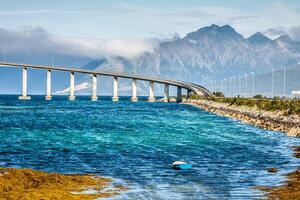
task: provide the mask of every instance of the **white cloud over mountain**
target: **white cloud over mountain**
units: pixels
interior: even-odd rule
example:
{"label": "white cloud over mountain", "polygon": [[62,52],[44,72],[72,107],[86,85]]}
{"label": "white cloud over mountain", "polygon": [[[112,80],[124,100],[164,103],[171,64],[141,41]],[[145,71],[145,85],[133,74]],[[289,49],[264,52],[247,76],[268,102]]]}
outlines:
{"label": "white cloud over mountain", "polygon": [[[85,82],[75,85],[74,90],[76,91],[80,91],[88,89],[92,87],[92,84],[91,84],[87,82]],[[70,87],[67,88],[63,90],[54,92],[55,95],[61,95],[69,93],[70,89]]]}
{"label": "white cloud over mountain", "polygon": [[1,50],[7,54],[26,54],[32,52],[55,54],[82,56],[94,59],[115,56],[119,56],[127,58],[134,58],[146,52],[153,52],[155,47],[158,43],[158,41],[154,39],[115,39],[107,40],[80,38],[68,38],[51,34],[41,27],[37,27],[33,28],[29,28],[19,31],[13,31],[4,29],[0,29],[0,42]]}

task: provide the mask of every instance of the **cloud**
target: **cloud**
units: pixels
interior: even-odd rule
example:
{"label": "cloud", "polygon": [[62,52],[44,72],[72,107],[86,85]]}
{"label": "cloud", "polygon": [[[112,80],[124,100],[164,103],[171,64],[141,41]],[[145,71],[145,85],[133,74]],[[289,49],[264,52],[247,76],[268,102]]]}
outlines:
{"label": "cloud", "polygon": [[265,33],[272,36],[277,37],[281,36],[282,35],[288,35],[293,39],[297,41],[300,41],[300,26],[287,27],[279,26],[281,27],[271,28],[269,29],[264,32]]}
{"label": "cloud", "polygon": [[[88,35],[95,37],[115,37],[115,38],[127,36],[128,37],[153,37],[174,32],[179,33],[182,37],[187,33],[208,25],[213,24],[223,25],[228,24],[232,26],[246,37],[258,31],[263,31],[283,25],[287,27],[299,26],[300,13],[293,4],[287,1],[268,1],[264,4],[254,3],[247,7],[247,2],[244,6],[236,7],[235,5],[217,6],[200,6],[204,3],[189,3],[179,6],[175,3],[166,7],[155,4],[140,4],[131,2],[123,3],[118,1],[109,3],[98,3],[102,6],[97,6],[88,4],[84,10],[75,5],[70,5],[56,9],[51,8],[47,9],[20,10],[16,9],[11,10],[7,9],[0,13],[3,21],[9,27],[21,24],[29,25],[36,24],[52,30],[56,29],[60,34],[85,36]],[[114,44],[120,41],[113,41]],[[103,42],[105,46],[107,42]]]}
{"label": "cloud", "polygon": [[[195,29],[212,24],[216,24],[223,25],[228,24],[232,26],[246,37],[247,37],[258,31],[262,32],[268,29],[281,26],[279,25],[287,25],[288,27],[300,25],[299,21],[300,17],[300,14],[294,7],[290,6],[286,3],[270,2],[261,7],[257,7],[254,9],[243,9],[227,6],[229,7],[221,6],[214,6],[184,7],[171,10],[163,10],[159,9],[156,11],[152,11],[153,20],[159,24],[162,22],[168,22],[164,28],[173,29],[172,31],[180,33],[182,35],[184,30],[186,34],[187,28],[192,30]],[[155,19],[160,17],[160,21]],[[169,30],[164,32],[171,32]]]}
{"label": "cloud", "polygon": [[283,29],[282,26],[289,27],[298,26],[299,24],[300,14],[295,8],[284,2],[275,2],[266,5],[262,7],[258,8],[250,13],[249,11],[244,14],[248,15],[252,15],[257,17],[251,18],[240,21],[234,22],[234,26],[237,30],[250,35],[255,32],[259,31],[264,32],[272,38],[276,37],[287,30]]}
{"label": "cloud", "polygon": [[268,35],[277,37],[284,34],[287,34],[286,28],[285,28],[281,26],[282,27],[270,28],[263,32],[266,34],[268,34]]}
{"label": "cloud", "polygon": [[58,11],[52,10],[46,10],[43,9],[39,10],[12,10],[2,11],[0,12],[0,16],[17,16],[32,15],[49,14],[53,14]]}
{"label": "cloud", "polygon": [[2,51],[8,54],[27,54],[28,52],[32,52],[54,54],[69,55],[82,56],[94,59],[97,58],[104,58],[114,56],[121,56],[127,58],[134,58],[146,52],[152,53],[159,42],[155,39],[114,39],[106,40],[83,38],[74,38],[58,36],[50,33],[41,27],[36,27],[34,28],[27,28],[20,31],[13,31],[4,29],[0,29],[0,44]]}
{"label": "cloud", "polygon": [[126,13],[124,14],[131,13],[135,13],[139,12],[141,8],[139,7],[133,6],[126,4],[122,3],[118,3],[111,7],[103,7],[103,9],[88,9],[84,10],[74,9],[67,9],[69,10],[63,9],[38,9],[18,10],[8,10],[2,11],[0,12],[0,16],[22,16],[47,14],[51,15],[56,14],[56,15],[67,14],[82,15],[86,15],[90,14],[93,15],[97,14],[116,13]]}
{"label": "cloud", "polygon": [[[80,91],[88,89],[92,87],[92,85],[91,84],[87,82],[83,82],[83,83],[78,84],[74,86],[74,90],[76,91]],[[56,91],[54,94],[58,95],[65,94],[69,93],[70,89],[70,87],[69,87],[65,89],[60,91]]]}
{"label": "cloud", "polygon": [[300,26],[294,26],[296,27],[291,27],[289,30],[289,32],[291,36],[294,40],[300,41]]}
{"label": "cloud", "polygon": [[160,17],[179,17],[177,16],[188,18],[203,18],[212,17],[216,15],[213,13],[209,13],[206,9],[200,8],[194,8],[196,9],[191,8],[191,9],[180,10],[176,11],[161,11],[154,15],[156,15]]}

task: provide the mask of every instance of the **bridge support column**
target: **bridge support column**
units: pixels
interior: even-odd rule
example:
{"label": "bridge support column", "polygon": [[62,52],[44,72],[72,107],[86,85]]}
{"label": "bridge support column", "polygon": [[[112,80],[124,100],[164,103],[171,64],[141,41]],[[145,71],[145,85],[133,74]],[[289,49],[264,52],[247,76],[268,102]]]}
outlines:
{"label": "bridge support column", "polygon": [[194,94],[192,90],[188,89],[187,90],[187,101],[190,97],[191,98],[192,95]]}
{"label": "bridge support column", "polygon": [[51,70],[47,70],[47,88],[46,95],[45,99],[47,100],[51,100],[52,99],[51,92]]}
{"label": "bridge support column", "polygon": [[177,97],[176,101],[178,102],[182,102],[182,88],[181,87],[177,87]]}
{"label": "bridge support column", "polygon": [[164,96],[163,101],[165,102],[169,102],[169,86],[170,85],[166,84],[164,86]]}
{"label": "bridge support column", "polygon": [[92,93],[91,100],[93,101],[97,101],[98,100],[97,93],[97,76],[98,75],[94,74],[92,76]]}
{"label": "bridge support column", "polygon": [[22,74],[22,96],[19,96],[18,99],[21,100],[29,100],[32,98],[29,96],[27,96],[27,68],[25,67],[23,67]]}
{"label": "bridge support column", "polygon": [[74,72],[70,72],[70,94],[69,99],[70,101],[74,101],[75,99],[75,89],[74,76]]}
{"label": "bridge support column", "polygon": [[118,93],[118,78],[119,77],[115,76],[113,78],[113,95],[112,100],[114,101],[118,101],[119,100]]}
{"label": "bridge support column", "polygon": [[151,81],[149,83],[149,93],[148,102],[155,102],[154,91],[154,83],[155,82]]}
{"label": "bridge support column", "polygon": [[138,100],[137,94],[137,90],[136,79],[133,79],[132,82],[132,94],[131,101],[133,102],[137,102]]}

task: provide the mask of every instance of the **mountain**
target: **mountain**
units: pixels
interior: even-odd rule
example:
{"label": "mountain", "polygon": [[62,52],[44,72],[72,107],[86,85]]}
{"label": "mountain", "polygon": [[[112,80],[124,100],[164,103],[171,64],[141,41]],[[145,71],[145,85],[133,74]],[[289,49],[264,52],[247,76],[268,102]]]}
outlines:
{"label": "mountain", "polygon": [[300,42],[295,41],[290,37],[287,35],[283,35],[281,36],[274,41],[277,43],[278,47],[279,46],[284,50],[289,53],[291,53],[296,54],[299,59],[300,55],[299,57],[300,51]]}
{"label": "mountain", "polygon": [[269,38],[260,32],[258,32],[254,34],[248,38],[249,42],[254,45],[260,45],[275,44],[274,41],[273,41]]}
{"label": "mountain", "polygon": [[116,57],[105,61],[94,69],[100,70],[109,70],[137,74],[145,74],[151,76],[157,76],[193,82],[206,85],[211,81],[215,81],[234,76],[242,76],[246,73],[254,72],[257,74],[263,74],[270,73],[272,68],[275,70],[281,70],[284,65],[290,69],[299,69],[298,61],[299,55],[299,43],[285,36],[272,40],[260,32],[258,32],[247,38],[238,33],[230,25],[220,26],[213,25],[202,28],[194,32],[189,33],[184,37],[169,41],[163,42],[151,53],[146,53],[134,59],[128,59],[120,57]]}
{"label": "mountain", "polygon": [[[300,59],[300,43],[285,35],[273,40],[269,38],[262,33],[258,32],[247,38],[235,31],[235,29],[228,25],[221,26],[213,24],[213,25],[201,28],[196,31],[189,33],[183,38],[177,37],[172,40],[160,42],[151,52],[145,52],[138,56],[129,58],[120,56],[107,56],[97,60],[93,60],[82,65],[82,68],[94,70],[100,70],[120,72],[124,72],[130,74],[138,74],[150,76],[157,76],[166,78],[192,82],[207,86],[213,81],[219,81],[233,76],[240,77],[253,72],[260,78],[270,74],[272,69],[276,71],[282,71],[284,65],[288,71],[298,71],[300,67],[299,63]],[[107,94],[111,94],[112,80],[108,77],[101,77],[99,83],[101,92]],[[120,79],[120,90],[121,94],[129,94],[131,89],[129,80]],[[292,90],[300,90],[296,85],[300,86],[300,79],[293,78],[293,82],[287,78],[286,82],[289,93]],[[140,89],[139,93],[147,94],[148,83],[140,81],[138,88]],[[81,76],[76,79],[77,84],[91,81],[89,76]],[[269,84],[262,81],[260,87],[268,92],[269,88]],[[63,85],[68,85],[68,78]],[[288,86],[293,84],[293,88]],[[157,88],[160,91],[159,85]]]}

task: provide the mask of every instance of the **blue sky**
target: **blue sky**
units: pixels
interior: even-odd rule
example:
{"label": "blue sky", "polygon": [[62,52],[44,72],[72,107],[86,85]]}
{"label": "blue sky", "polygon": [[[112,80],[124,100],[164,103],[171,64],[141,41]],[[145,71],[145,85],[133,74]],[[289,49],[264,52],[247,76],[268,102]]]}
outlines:
{"label": "blue sky", "polygon": [[261,31],[272,36],[273,32],[268,32],[269,29],[283,30],[287,32],[291,28],[300,26],[300,1],[294,0],[279,1],[265,0],[254,0],[250,1],[242,0],[220,0],[216,1],[202,0],[191,0],[139,1],[135,0],[127,1],[111,1],[89,0],[82,1],[70,0],[53,0],[49,1],[31,0],[11,0],[13,1],[0,0],[0,28],[11,30],[19,30],[37,27],[41,27],[54,34],[67,37],[84,38],[116,39],[129,38],[139,38],[158,37],[163,38],[172,36],[172,34],[177,33],[183,36],[187,33],[196,30],[201,27],[212,24],[229,24],[247,37],[257,31]]}

